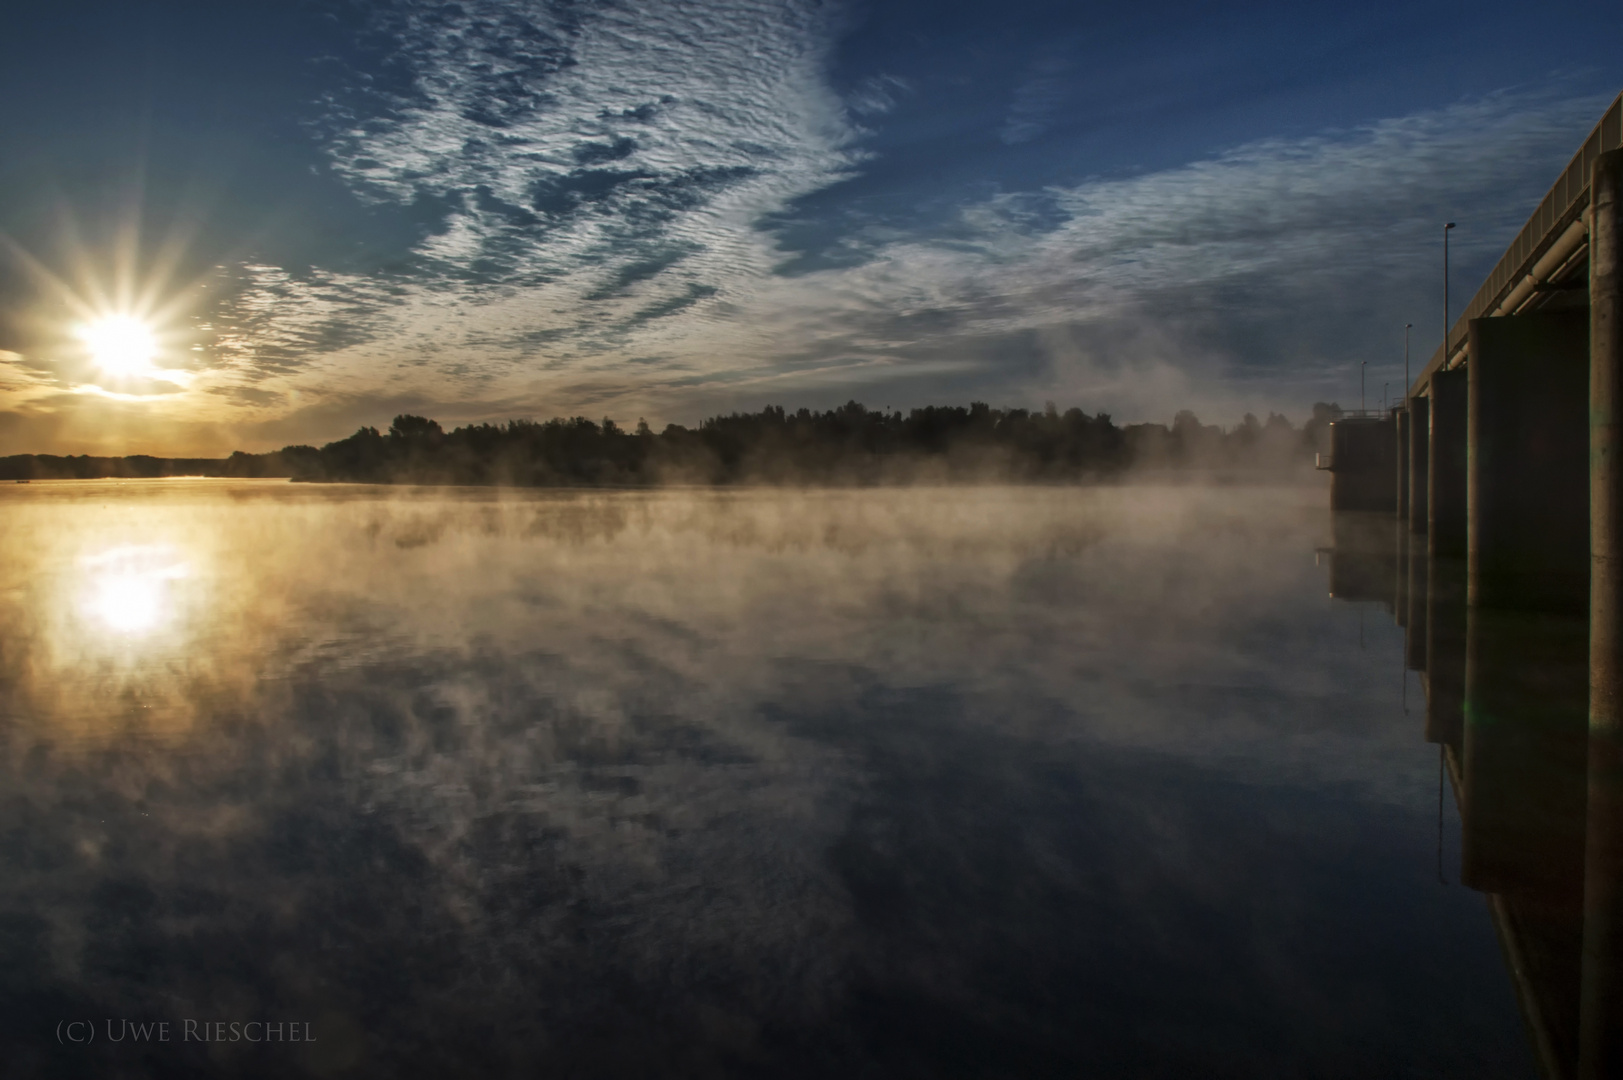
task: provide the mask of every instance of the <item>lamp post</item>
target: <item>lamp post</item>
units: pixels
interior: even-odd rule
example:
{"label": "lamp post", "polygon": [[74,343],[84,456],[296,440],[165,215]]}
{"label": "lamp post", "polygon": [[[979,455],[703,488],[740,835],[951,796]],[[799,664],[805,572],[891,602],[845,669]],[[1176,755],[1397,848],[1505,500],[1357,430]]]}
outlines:
{"label": "lamp post", "polygon": [[1407,403],[1411,384],[1410,379],[1410,365],[1409,361],[1410,351],[1409,345],[1410,333],[1413,324],[1406,323],[1404,329],[1404,363],[1405,369],[1404,392],[1405,403]]}
{"label": "lamp post", "polygon": [[1365,391],[1365,370],[1367,367],[1367,361],[1362,361],[1360,367],[1360,387],[1361,395],[1360,414],[1367,412],[1367,403]]}
{"label": "lamp post", "polygon": [[1449,340],[1451,329],[1449,318],[1450,311],[1449,294],[1449,233],[1456,225],[1452,221],[1444,225],[1444,327],[1442,369],[1447,369],[1449,358]]}

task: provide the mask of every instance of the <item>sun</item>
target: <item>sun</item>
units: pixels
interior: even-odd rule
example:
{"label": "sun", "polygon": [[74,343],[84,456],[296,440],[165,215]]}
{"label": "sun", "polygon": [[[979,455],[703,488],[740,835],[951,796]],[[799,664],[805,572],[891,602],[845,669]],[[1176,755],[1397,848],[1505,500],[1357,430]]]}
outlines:
{"label": "sun", "polygon": [[79,333],[97,366],[110,375],[129,376],[145,374],[151,371],[153,359],[157,352],[157,344],[152,330],[141,320],[129,315],[109,315],[101,318],[84,327]]}

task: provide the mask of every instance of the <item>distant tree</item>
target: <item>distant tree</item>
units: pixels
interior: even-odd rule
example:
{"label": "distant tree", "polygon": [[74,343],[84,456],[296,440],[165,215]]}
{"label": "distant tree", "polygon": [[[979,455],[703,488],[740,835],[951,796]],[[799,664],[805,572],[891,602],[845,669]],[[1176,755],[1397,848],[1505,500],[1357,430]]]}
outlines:
{"label": "distant tree", "polygon": [[[371,426],[320,448],[288,447],[274,455],[238,455],[217,465],[225,476],[293,475],[296,479],[372,482],[543,485],[772,482],[777,483],[873,483],[912,476],[970,480],[1076,480],[1115,473],[1131,465],[1160,469],[1188,466],[1274,470],[1298,466],[1311,452],[1312,423],[1300,433],[1282,415],[1270,414],[1265,425],[1250,413],[1229,433],[1183,409],[1169,426],[1144,423],[1118,428],[1111,417],[1045,402],[1042,411],[994,408],[981,401],[965,406],[926,406],[909,411],[871,410],[853,400],[827,411],[766,405],[757,412],[711,416],[692,429],[670,423],[657,435],[641,417],[631,433],[607,417],[599,423],[580,417],[470,425],[446,432],[432,419],[402,413],[384,436]],[[64,458],[61,465],[11,459],[3,467],[24,478],[53,468],[73,476],[113,468],[129,475],[166,475],[181,469],[197,471],[196,464],[132,458],[93,463]],[[1322,426],[1341,410],[1320,403],[1313,415]]]}
{"label": "distant tree", "polygon": [[389,434],[391,438],[409,440],[437,439],[443,436],[443,430],[436,421],[416,415],[403,414],[395,417],[390,427]]}

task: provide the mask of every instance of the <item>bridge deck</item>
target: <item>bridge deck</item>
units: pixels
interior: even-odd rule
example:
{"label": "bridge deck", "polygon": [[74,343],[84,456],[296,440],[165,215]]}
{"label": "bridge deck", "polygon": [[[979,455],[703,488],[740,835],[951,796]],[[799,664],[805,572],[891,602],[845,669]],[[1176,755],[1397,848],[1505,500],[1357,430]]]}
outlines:
{"label": "bridge deck", "polygon": [[[1599,154],[1623,147],[1623,94],[1611,104],[1593,130],[1451,328],[1446,364],[1441,343],[1409,389],[1410,396],[1425,392],[1435,371],[1459,365],[1464,359],[1469,321],[1489,315],[1511,313],[1498,310],[1517,288],[1523,284],[1540,261],[1584,215],[1589,205],[1590,170]],[[1557,266],[1552,268],[1553,280],[1574,274],[1588,246],[1582,243]],[[1538,306],[1540,293],[1534,290],[1520,300],[1517,308]]]}

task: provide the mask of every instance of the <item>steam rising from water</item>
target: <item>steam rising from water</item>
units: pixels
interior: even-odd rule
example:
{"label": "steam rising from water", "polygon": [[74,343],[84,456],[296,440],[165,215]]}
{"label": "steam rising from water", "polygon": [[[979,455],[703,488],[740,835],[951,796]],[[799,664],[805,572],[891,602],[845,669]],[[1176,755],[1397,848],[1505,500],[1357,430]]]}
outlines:
{"label": "steam rising from water", "polygon": [[[1432,761],[1365,674],[1390,658],[1347,655],[1348,636],[1329,625],[1312,552],[1325,520],[1304,490],[1035,488],[577,493],[382,489],[181,482],[37,485],[7,493],[0,529],[0,720],[6,796],[25,821],[0,896],[27,950],[24,983],[92,1014],[302,1012],[336,1033],[305,1065],[357,1060],[394,1073],[575,1064],[584,1072],[633,1072],[655,1060],[698,1071],[871,1061],[919,1009],[935,1025],[963,1021],[987,1047],[1023,1046],[1042,1067],[1084,1064],[1123,1051],[1112,1009],[1147,1018],[1221,967],[1223,991],[1259,1002],[1258,1031],[1318,1031],[1357,994],[1325,925],[1362,926],[1338,890],[1342,870],[1293,871],[1332,850],[1347,874],[1402,881],[1407,815],[1430,807]],[[1457,1057],[1380,1013],[1351,1026],[1365,1053]],[[1454,900],[1429,898],[1413,926],[1475,964]],[[1442,992],[1426,979],[1380,983],[1396,1017],[1408,995]],[[1307,1061],[1285,1036],[1253,1063]],[[1205,1038],[1163,1049],[1168,1063],[1197,1060]],[[1496,1045],[1497,1012],[1460,1020]],[[1198,1007],[1190,1024],[1222,1023],[1222,1008]],[[1163,989],[1123,990],[1143,970]],[[1483,936],[1484,986],[1498,963]]]}

